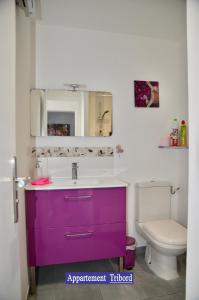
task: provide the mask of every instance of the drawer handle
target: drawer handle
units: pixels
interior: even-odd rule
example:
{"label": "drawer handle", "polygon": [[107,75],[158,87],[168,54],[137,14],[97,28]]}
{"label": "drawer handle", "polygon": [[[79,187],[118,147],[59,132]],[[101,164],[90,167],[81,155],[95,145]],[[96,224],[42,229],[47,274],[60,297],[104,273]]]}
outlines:
{"label": "drawer handle", "polygon": [[74,200],[89,199],[93,197],[90,195],[81,195],[79,196],[64,196],[64,199],[67,200]]}
{"label": "drawer handle", "polygon": [[64,234],[64,237],[67,238],[78,238],[89,237],[93,236],[93,232],[84,232],[82,233],[68,233]]}

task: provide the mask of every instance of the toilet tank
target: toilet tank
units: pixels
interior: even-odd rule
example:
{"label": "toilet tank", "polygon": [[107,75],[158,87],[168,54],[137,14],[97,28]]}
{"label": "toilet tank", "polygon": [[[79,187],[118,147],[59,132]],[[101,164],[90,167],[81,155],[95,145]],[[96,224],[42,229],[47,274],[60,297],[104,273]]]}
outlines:
{"label": "toilet tank", "polygon": [[171,216],[171,186],[172,186],[170,182],[164,182],[153,181],[149,182],[136,183],[136,197],[135,201],[136,205],[136,222],[145,222],[154,220],[169,219]]}

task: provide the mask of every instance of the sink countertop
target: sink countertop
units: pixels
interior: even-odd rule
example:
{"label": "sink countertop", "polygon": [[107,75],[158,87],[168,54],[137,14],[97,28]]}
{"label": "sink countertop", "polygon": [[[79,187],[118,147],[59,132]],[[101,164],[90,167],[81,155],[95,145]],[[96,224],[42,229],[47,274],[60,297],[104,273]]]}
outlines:
{"label": "sink countertop", "polygon": [[52,182],[51,184],[41,185],[33,185],[29,183],[25,186],[25,190],[59,190],[68,189],[97,188],[102,188],[123,187],[127,187],[128,183],[127,182],[114,177],[111,177],[107,178],[83,178],[75,180],[74,180],[67,178],[51,178]]}

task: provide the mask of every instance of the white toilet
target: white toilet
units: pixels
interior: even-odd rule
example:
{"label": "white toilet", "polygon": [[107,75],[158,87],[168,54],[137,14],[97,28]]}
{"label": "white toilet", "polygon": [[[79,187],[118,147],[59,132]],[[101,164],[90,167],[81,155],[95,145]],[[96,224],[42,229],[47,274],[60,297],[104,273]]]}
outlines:
{"label": "white toilet", "polygon": [[185,252],[187,243],[187,232],[186,228],[175,221],[171,219],[171,183],[167,182],[162,182],[150,181],[152,182],[136,183],[136,228],[142,237],[146,240],[147,244],[145,255],[145,260],[149,268],[159,277],[166,280],[174,279],[178,277],[177,266],[177,256]]}

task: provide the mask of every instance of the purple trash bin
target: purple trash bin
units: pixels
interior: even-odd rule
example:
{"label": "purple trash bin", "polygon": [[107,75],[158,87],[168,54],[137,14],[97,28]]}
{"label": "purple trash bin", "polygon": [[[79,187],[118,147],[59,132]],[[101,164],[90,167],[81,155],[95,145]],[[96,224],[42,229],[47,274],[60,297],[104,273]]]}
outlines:
{"label": "purple trash bin", "polygon": [[136,252],[135,247],[136,249],[136,242],[135,238],[128,236],[126,238],[126,253],[124,257],[124,268],[127,269],[132,269],[134,267],[135,263],[135,257],[136,253],[134,252]]}

